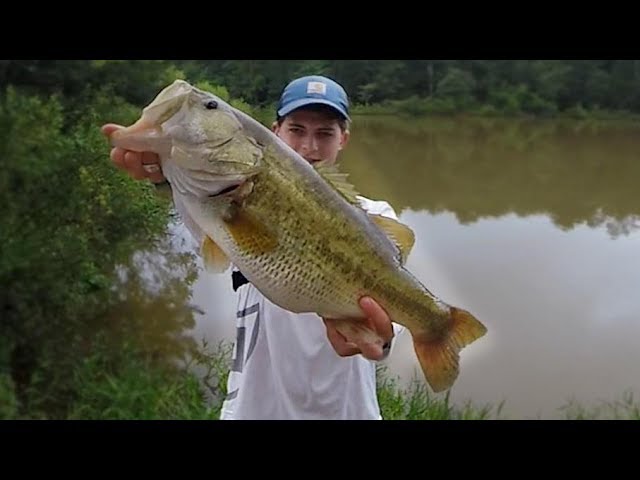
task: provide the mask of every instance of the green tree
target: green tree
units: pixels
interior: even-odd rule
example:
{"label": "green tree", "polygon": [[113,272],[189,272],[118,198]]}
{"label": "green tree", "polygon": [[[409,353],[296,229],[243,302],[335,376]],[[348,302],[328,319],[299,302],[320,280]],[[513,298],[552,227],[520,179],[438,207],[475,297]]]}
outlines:
{"label": "green tree", "polygon": [[79,351],[91,330],[86,328],[108,305],[116,265],[124,260],[145,241],[153,244],[166,225],[169,204],[158,197],[150,184],[131,180],[113,167],[108,160],[108,149],[93,115],[89,113],[73,126],[66,125],[61,99],[56,96],[46,98],[18,93],[14,87],[7,87],[0,97],[0,153],[4,165],[0,172],[0,197],[3,207],[0,217],[0,308],[1,314],[0,337],[8,354],[6,369],[11,372],[22,409],[29,406],[29,386],[40,385],[38,398],[43,401],[43,408],[55,410],[63,404],[68,384],[65,380],[69,367],[70,352]]}

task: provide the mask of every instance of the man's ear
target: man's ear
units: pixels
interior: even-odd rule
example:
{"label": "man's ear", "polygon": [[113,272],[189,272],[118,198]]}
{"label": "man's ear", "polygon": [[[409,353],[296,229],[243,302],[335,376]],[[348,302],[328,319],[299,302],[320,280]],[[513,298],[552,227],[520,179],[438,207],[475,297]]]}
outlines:
{"label": "man's ear", "polygon": [[278,122],[276,121],[274,121],[271,126],[272,131],[277,134],[279,127]]}
{"label": "man's ear", "polygon": [[347,128],[342,134],[342,136],[339,149],[342,150],[347,144],[350,138],[350,132]]}

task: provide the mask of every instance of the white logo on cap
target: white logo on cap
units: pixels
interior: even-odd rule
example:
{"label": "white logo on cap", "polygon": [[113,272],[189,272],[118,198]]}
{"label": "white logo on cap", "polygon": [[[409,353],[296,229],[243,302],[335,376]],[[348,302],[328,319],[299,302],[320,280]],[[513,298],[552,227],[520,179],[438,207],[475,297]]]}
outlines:
{"label": "white logo on cap", "polygon": [[307,93],[312,94],[310,93],[317,94],[326,95],[326,84],[321,82],[318,82],[312,81],[307,83]]}

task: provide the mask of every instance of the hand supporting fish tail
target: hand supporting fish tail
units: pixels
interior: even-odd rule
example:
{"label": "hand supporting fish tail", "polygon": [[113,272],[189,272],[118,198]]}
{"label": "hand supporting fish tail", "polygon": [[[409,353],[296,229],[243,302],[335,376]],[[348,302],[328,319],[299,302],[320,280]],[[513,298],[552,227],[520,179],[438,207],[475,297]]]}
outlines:
{"label": "hand supporting fish tail", "polygon": [[339,319],[323,318],[327,329],[327,337],[338,355],[346,357],[358,354],[362,354],[365,358],[376,361],[383,359],[386,353],[385,348],[391,341],[394,335],[392,324],[390,318],[381,306],[370,297],[363,297],[360,301],[360,306],[367,318]]}

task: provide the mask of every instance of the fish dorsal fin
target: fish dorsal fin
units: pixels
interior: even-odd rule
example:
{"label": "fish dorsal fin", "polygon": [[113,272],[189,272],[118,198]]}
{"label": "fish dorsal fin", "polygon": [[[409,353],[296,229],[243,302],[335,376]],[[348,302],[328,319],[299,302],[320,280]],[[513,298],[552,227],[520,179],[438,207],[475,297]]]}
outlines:
{"label": "fish dorsal fin", "polygon": [[358,198],[359,193],[351,183],[347,180],[348,174],[339,171],[336,165],[328,165],[321,162],[315,166],[316,171],[330,184],[348,201],[352,204],[360,206]]}
{"label": "fish dorsal fin", "polygon": [[202,255],[204,265],[207,271],[211,273],[221,273],[227,270],[230,265],[230,261],[226,255],[214,241],[209,236],[205,236],[201,246],[201,257]]}
{"label": "fish dorsal fin", "polygon": [[399,249],[402,264],[405,264],[415,242],[415,236],[413,231],[407,226],[394,219],[380,215],[374,214],[368,214],[369,218],[376,224]]}

